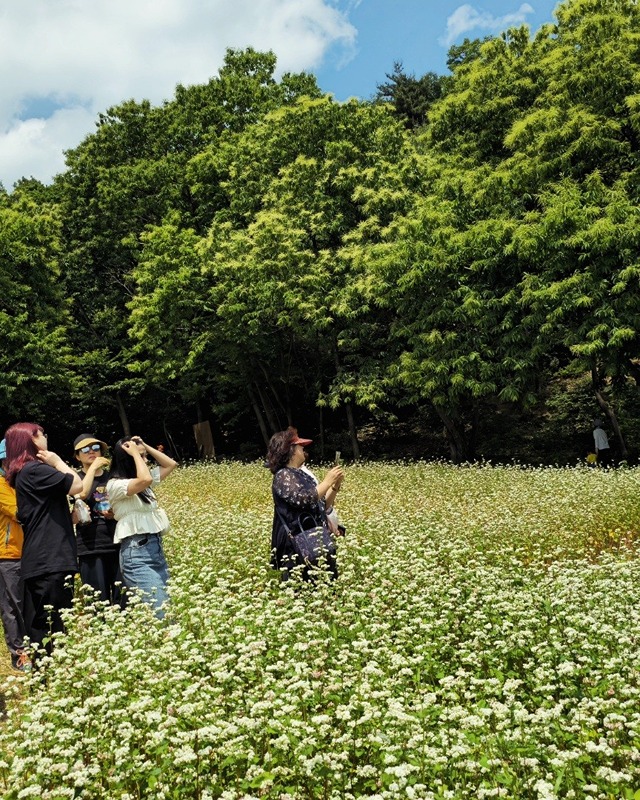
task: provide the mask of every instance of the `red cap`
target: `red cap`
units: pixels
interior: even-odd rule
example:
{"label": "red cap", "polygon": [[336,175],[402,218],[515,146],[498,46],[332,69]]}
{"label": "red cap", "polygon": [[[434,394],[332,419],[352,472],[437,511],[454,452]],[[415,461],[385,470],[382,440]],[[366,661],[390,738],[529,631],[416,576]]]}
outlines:
{"label": "red cap", "polygon": [[296,438],[292,440],[292,444],[298,444],[303,446],[307,446],[311,444],[312,444],[312,440],[298,437],[296,437]]}

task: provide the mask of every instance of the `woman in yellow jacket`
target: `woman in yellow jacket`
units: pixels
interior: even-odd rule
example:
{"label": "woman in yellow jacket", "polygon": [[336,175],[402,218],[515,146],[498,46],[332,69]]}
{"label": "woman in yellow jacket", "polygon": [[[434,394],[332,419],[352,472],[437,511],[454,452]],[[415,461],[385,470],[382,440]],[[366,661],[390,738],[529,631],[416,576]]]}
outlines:
{"label": "woman in yellow jacket", "polygon": [[[4,471],[0,466],[0,615],[3,624],[6,642],[11,655],[12,667],[23,672],[30,662],[23,648],[23,642],[26,631],[23,616],[23,604],[24,592],[20,569],[23,540],[23,532],[16,515],[17,507],[15,490],[5,480]],[[6,454],[5,439],[0,442],[0,464],[3,465]]]}

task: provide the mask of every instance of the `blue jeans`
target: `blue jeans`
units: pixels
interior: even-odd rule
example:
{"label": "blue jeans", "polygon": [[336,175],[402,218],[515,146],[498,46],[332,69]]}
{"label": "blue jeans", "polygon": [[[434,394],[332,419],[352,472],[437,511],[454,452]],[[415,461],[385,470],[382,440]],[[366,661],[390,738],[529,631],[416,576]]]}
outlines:
{"label": "blue jeans", "polygon": [[130,536],[122,541],[120,547],[120,567],[124,584],[127,588],[141,590],[144,594],[144,601],[155,608],[156,616],[161,620],[164,616],[164,611],[160,608],[168,598],[166,587],[169,577],[168,567],[162,547],[161,535],[148,533]]}

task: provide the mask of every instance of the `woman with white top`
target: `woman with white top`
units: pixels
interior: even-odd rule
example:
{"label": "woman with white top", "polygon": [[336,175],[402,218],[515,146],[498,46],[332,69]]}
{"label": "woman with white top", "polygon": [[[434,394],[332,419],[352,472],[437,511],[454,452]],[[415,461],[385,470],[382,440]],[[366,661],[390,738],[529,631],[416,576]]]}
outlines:
{"label": "woman with white top", "polygon": [[[176,466],[176,462],[164,453],[146,444],[139,436],[121,438],[114,447],[107,492],[112,511],[117,522],[114,542],[120,544],[120,567],[124,585],[130,589],[138,589],[143,592],[145,601],[154,607],[158,618],[162,618],[164,614],[162,607],[168,597],[166,589],[169,573],[162,546],[161,536],[169,527],[169,521],[166,513],[159,505],[151,487],[167,477]],[[159,465],[150,470],[146,460],[147,455],[151,456]]]}

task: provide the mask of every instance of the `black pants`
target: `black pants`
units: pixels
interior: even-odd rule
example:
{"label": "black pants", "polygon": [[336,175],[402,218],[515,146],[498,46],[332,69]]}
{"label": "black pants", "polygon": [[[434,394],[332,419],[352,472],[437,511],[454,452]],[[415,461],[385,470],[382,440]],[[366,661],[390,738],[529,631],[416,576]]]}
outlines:
{"label": "black pants", "polygon": [[100,593],[100,599],[121,606],[121,587],[114,585],[118,582],[122,582],[119,560],[119,550],[90,555],[80,555],[79,560],[79,566],[82,583],[90,586]]}
{"label": "black pants", "polygon": [[[73,599],[73,577],[67,572],[58,572],[25,579],[24,583],[25,595],[25,622],[27,633],[32,643],[40,648],[47,639],[45,647],[49,654],[52,649],[52,643],[49,637],[51,633],[64,632],[64,626],[60,614],[61,609],[71,607]],[[45,607],[51,606],[52,610]]]}
{"label": "black pants", "polygon": [[604,467],[610,466],[612,463],[612,456],[610,448],[603,448],[598,451],[597,458],[597,463]]}

